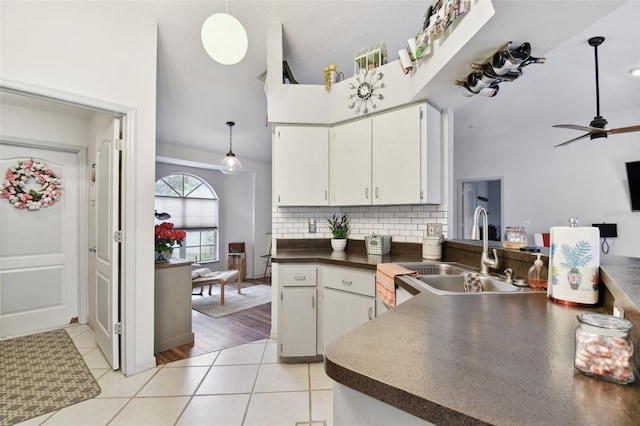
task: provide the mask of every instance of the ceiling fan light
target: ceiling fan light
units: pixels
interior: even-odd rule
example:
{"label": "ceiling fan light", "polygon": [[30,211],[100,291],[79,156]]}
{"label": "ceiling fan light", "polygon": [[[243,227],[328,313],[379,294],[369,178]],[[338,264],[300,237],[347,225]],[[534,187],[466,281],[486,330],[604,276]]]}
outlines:
{"label": "ceiling fan light", "polygon": [[240,22],[234,17],[226,13],[217,13],[208,17],[202,26],[201,35],[202,43],[208,55],[217,62],[224,65],[232,65],[238,63],[244,58],[248,48],[248,39],[246,31]]}

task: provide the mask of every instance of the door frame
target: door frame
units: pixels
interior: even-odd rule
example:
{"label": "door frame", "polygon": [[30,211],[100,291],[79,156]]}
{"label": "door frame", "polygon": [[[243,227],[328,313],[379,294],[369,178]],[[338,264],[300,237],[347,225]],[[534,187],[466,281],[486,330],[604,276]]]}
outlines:
{"label": "door frame", "polygon": [[[135,235],[136,212],[135,181],[136,150],[135,150],[137,130],[137,117],[136,110],[126,106],[62,91],[19,83],[0,79],[0,90],[22,95],[70,105],[120,117],[124,120],[124,124],[121,128],[125,145],[122,155],[121,177],[122,189],[120,196],[121,228],[124,235]],[[135,286],[136,268],[136,249],[137,243],[135,238],[125,239],[126,244],[121,244],[120,251],[120,272],[119,277],[121,292],[120,301],[121,321],[124,325],[121,337],[120,355],[121,361],[120,369],[123,374],[128,375],[137,373],[136,358],[136,290]],[[86,242],[84,253],[85,258],[84,265],[88,266],[87,252],[89,247]]]}
{"label": "door frame", "polygon": [[[76,279],[78,288],[77,287],[78,318],[79,322],[83,324],[88,323],[88,257],[87,253],[88,245],[88,187],[86,179],[78,179],[78,227],[77,244],[79,249],[77,254],[78,268]],[[0,141],[7,145],[25,146],[31,148],[37,148],[76,154],[78,162],[78,176],[87,176],[87,158],[88,148],[76,145],[72,145],[55,142],[10,136],[6,136],[0,133]]]}
{"label": "door frame", "polygon": [[[460,239],[464,239],[463,223],[464,219],[463,217],[464,213],[463,208],[463,183],[473,183],[493,181],[500,181],[500,211],[501,225],[504,220],[504,176],[499,176],[497,177],[474,178],[462,179],[458,179],[456,185],[456,200],[457,204],[456,208],[455,223],[456,236]],[[452,228],[450,223],[449,227]]]}

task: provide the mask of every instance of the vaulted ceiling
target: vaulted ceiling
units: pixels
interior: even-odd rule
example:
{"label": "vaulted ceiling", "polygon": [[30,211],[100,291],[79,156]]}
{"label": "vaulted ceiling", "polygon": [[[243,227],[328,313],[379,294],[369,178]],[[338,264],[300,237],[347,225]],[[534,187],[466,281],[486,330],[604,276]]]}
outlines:
{"label": "vaulted ceiling", "polygon": [[[233,148],[238,157],[268,162],[271,158],[271,136],[267,114],[267,102],[263,81],[258,78],[266,71],[266,28],[268,23],[281,22],[284,30],[284,55],[297,81],[302,84],[323,84],[323,68],[333,63],[347,78],[353,75],[353,60],[358,50],[384,40],[391,62],[397,58],[397,51],[406,47],[408,41],[421,27],[430,1],[270,1],[160,1],[110,2],[124,12],[148,16],[158,21],[157,142],[212,151],[210,162],[217,163],[220,155],[228,151],[229,131],[225,123],[231,120],[236,122],[233,132]],[[600,50],[601,107],[612,128],[636,123],[615,123],[615,117],[605,112],[623,108],[640,108],[640,79],[630,78],[629,69],[640,66],[640,2],[579,0],[547,2],[538,0],[493,0],[497,15],[481,35],[474,39],[426,94],[452,89],[452,81],[467,76],[469,60],[480,61],[508,40],[530,41],[535,56],[547,56],[547,64],[528,66],[523,77],[514,82],[501,85],[500,93],[494,98],[475,98],[453,102],[456,113],[456,136],[483,135],[523,122],[545,125],[574,120],[576,116],[584,117],[583,124],[587,124],[595,114],[593,52],[585,40],[598,34],[607,38]],[[202,24],[209,15],[226,11],[241,21],[248,33],[249,47],[247,55],[239,64],[228,66],[218,64],[209,57],[202,46],[200,34]],[[558,142],[563,140],[573,134],[561,133]]]}

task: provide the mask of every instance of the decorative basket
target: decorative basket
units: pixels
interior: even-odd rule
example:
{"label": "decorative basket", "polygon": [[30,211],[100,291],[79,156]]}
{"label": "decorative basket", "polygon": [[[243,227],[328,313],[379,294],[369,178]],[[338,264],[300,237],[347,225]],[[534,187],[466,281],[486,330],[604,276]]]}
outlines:
{"label": "decorative basket", "polygon": [[368,255],[385,255],[390,252],[392,236],[374,236],[365,236],[366,251]]}

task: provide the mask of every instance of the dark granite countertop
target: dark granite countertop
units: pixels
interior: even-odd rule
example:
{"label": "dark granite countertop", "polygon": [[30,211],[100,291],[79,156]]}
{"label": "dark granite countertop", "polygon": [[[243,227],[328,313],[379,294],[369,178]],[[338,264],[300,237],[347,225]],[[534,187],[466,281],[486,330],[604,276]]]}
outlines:
{"label": "dark granite countertop", "polygon": [[[581,312],[610,312],[610,304],[595,308],[578,308],[559,305],[549,301],[544,293],[517,293],[505,295],[441,296],[425,291],[331,343],[326,350],[325,367],[327,374],[337,382],[426,420],[438,424],[598,424],[635,425],[640,417],[640,379],[630,385],[619,385],[578,374],[573,367],[574,332],[577,325],[576,315]],[[392,245],[391,256],[370,258],[352,241],[346,253],[337,254],[320,244],[316,247],[286,243],[273,256],[274,263],[314,262],[372,269],[380,262],[413,262],[421,260],[421,253],[414,248]],[[625,308],[625,316],[639,328],[638,309],[640,298],[640,259],[611,256],[601,258],[601,279],[617,304]],[[506,256],[519,257],[519,253],[506,253]],[[465,242],[449,242],[453,246]]]}
{"label": "dark granite countertop", "polygon": [[426,291],[329,344],[325,356],[325,370],[331,378],[349,387],[435,424],[599,425],[603,424],[636,425],[640,416],[640,387],[637,380],[633,385],[619,385],[588,377],[574,371],[573,362],[574,331],[577,325],[576,315],[585,310],[556,304],[547,300],[545,293],[520,293],[505,295],[439,296]]}
{"label": "dark granite countertop", "polygon": [[331,264],[376,271],[377,264],[382,263],[413,262],[422,262],[421,245],[404,243],[392,243],[392,248],[390,254],[384,255],[367,255],[364,240],[348,240],[347,251],[332,251],[329,239],[314,239],[310,240],[279,240],[271,258],[273,263],[306,263],[304,262]]}

